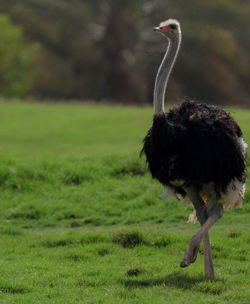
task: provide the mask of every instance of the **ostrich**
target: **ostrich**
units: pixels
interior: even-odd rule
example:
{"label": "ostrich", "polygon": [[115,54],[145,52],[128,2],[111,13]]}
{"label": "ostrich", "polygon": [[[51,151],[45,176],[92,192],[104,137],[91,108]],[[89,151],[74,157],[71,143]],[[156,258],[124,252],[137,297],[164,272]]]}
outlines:
{"label": "ostrich", "polygon": [[187,267],[196,260],[202,238],[203,240],[205,275],[209,277],[214,277],[214,271],[208,231],[215,222],[222,217],[224,209],[230,206],[235,207],[241,205],[245,190],[246,172],[246,153],[247,145],[243,139],[241,130],[235,120],[222,109],[217,106],[203,104],[190,101],[186,101],[164,113],[164,98],[168,80],[176,59],[181,43],[181,32],[180,23],[174,19],[169,19],[153,29],[166,37],[168,41],[168,46],[164,57],[158,71],[155,82],[153,104],[154,102],[154,113],[153,124],[144,139],[142,151],[145,155],[152,177],[158,179],[168,191],[183,197],[185,201],[191,201],[201,226],[200,230],[190,239],[189,246],[180,265],[182,267]]}

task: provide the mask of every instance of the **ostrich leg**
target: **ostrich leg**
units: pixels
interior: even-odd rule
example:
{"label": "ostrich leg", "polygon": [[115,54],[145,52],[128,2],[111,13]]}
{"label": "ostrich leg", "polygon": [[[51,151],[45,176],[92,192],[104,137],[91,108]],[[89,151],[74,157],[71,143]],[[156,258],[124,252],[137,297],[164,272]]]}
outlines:
{"label": "ostrich leg", "polygon": [[[206,206],[205,204],[198,193],[195,186],[191,187],[191,186],[185,189],[195,208],[197,217],[201,225],[202,226],[206,221],[208,217],[207,212]],[[208,232],[204,235],[203,239],[204,255],[205,275],[208,276],[214,276],[213,264],[212,260],[211,247],[210,245]],[[187,262],[190,254],[187,252],[182,262],[181,263],[181,267],[186,267],[190,264]],[[198,253],[199,247],[198,247],[194,253],[193,251],[193,257],[191,261],[192,264],[196,259]]]}
{"label": "ostrich leg", "polygon": [[213,199],[213,206],[211,210],[207,213],[206,205],[205,204],[198,193],[195,187],[189,187],[185,189],[195,208],[198,219],[202,227],[198,232],[198,233],[193,236],[190,241],[189,248],[185,254],[183,259],[181,263],[181,267],[186,267],[195,261],[197,256],[200,245],[201,240],[203,237],[204,249],[204,255],[205,275],[207,276],[214,277],[214,273],[213,266],[211,250],[209,239],[208,231],[211,226],[221,217],[223,213],[223,209],[221,205],[217,204],[217,202]]}
{"label": "ostrich leg", "polygon": [[[223,213],[223,209],[222,205],[221,205],[216,202],[213,207],[209,212],[209,213],[208,217],[206,221],[202,226],[200,230],[190,239],[189,247],[186,253],[185,254],[181,264],[182,267],[188,267],[190,263],[194,262],[197,256],[200,245],[201,240],[208,232],[208,231],[215,222],[221,217]],[[213,274],[208,273],[205,275],[209,276],[213,276]],[[211,267],[207,267],[204,269],[212,269]],[[209,250],[208,247],[204,246],[206,250]],[[204,262],[210,262],[208,261],[204,260],[206,261]],[[207,256],[210,256],[207,254],[206,252]]]}
{"label": "ostrich leg", "polygon": [[204,235],[203,240],[203,244],[204,258],[205,276],[210,277],[214,277],[214,270],[212,256],[211,248],[209,238],[209,234],[208,232]]}

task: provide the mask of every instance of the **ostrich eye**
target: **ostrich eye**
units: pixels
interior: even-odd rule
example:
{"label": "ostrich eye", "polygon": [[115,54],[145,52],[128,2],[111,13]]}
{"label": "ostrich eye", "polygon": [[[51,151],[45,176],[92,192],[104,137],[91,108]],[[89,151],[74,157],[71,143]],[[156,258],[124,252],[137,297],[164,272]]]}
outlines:
{"label": "ostrich eye", "polygon": [[174,30],[178,27],[174,24],[170,24],[169,27],[170,29]]}

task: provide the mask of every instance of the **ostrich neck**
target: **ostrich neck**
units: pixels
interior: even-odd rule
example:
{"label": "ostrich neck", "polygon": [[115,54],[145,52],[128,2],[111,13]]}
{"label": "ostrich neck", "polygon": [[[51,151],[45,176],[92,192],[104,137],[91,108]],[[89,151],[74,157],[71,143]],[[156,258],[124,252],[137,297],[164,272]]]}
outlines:
{"label": "ostrich neck", "polygon": [[163,113],[164,111],[164,101],[165,93],[169,77],[171,73],[173,67],[180,47],[181,41],[181,33],[180,33],[172,39],[168,39],[169,41],[168,47],[158,71],[155,82],[154,93],[154,113],[156,114]]}

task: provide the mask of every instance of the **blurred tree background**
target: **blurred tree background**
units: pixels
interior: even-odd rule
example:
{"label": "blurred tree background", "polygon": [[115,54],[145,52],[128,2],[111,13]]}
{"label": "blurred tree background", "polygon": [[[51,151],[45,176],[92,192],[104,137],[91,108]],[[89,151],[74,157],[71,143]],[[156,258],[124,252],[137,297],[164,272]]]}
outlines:
{"label": "blurred tree background", "polygon": [[0,0],[0,10],[2,14],[0,21],[0,95],[17,96],[32,95],[38,98],[53,99],[110,100],[120,103],[129,103],[142,104],[151,103],[155,75],[166,47],[166,41],[152,31],[152,27],[169,17],[181,20],[183,35],[182,49],[169,84],[168,101],[173,102],[182,97],[189,97],[203,101],[221,104],[246,105],[250,106],[250,63],[249,59],[250,41],[250,0],[188,0],[157,0],[153,1],[143,0],[24,0]]}
{"label": "blurred tree background", "polygon": [[22,29],[18,26],[13,25],[7,15],[0,15],[0,90],[1,94],[8,97],[15,96],[23,97],[28,93],[32,86],[32,80],[34,76],[33,72],[32,63],[32,50],[30,45],[24,41]]}

